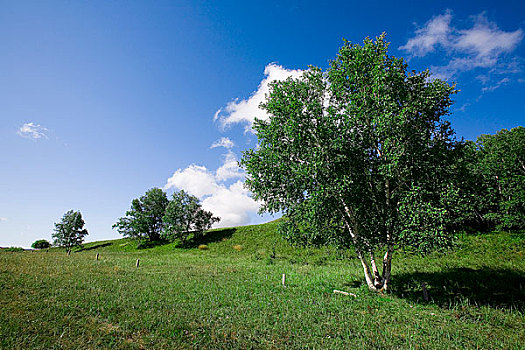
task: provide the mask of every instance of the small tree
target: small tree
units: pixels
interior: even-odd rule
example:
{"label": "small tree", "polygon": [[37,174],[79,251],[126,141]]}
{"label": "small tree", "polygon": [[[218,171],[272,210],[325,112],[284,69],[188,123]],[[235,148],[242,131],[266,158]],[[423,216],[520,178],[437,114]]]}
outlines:
{"label": "small tree", "polygon": [[168,205],[163,219],[165,224],[164,233],[165,237],[171,240],[176,239],[180,239],[183,243],[192,232],[196,239],[205,231],[209,229],[214,223],[220,221],[220,218],[216,217],[210,212],[203,210],[197,197],[190,195],[183,190],[174,193]]}
{"label": "small tree", "polygon": [[145,238],[151,241],[156,241],[160,239],[163,228],[163,218],[168,204],[168,200],[165,192],[158,188],[152,188],[138,199],[133,199],[130,210],[126,212],[126,216],[119,219],[112,227],[117,229],[118,232],[126,237],[135,238]]}
{"label": "small tree", "polygon": [[[260,106],[270,114],[269,120],[256,120],[254,127],[259,141],[258,148],[245,151],[241,163],[248,173],[246,184],[256,199],[262,201],[261,211],[284,211],[287,216],[281,229],[288,237],[308,243],[335,243],[346,246],[353,246],[362,265],[367,285],[374,290],[389,290],[392,258],[396,247],[407,246],[424,251],[448,246],[452,238],[447,231],[449,213],[443,203],[451,186],[451,156],[456,144],[449,123],[442,120],[452,102],[450,96],[455,90],[442,80],[431,80],[429,72],[409,72],[404,60],[387,55],[388,45],[382,35],[374,41],[366,38],[362,46],[346,42],[326,73],[313,66],[299,78],[273,83],[266,101]],[[383,249],[382,272],[378,266],[376,255],[379,249]]]}
{"label": "small tree", "polygon": [[71,210],[65,213],[60,223],[55,223],[55,227],[54,232],[51,236],[55,239],[53,243],[55,246],[64,247],[69,250],[75,246],[81,246],[84,240],[84,237],[88,235],[88,231],[83,228],[85,223],[80,212]]}
{"label": "small tree", "polygon": [[38,240],[34,242],[31,246],[32,248],[37,249],[46,249],[50,247],[50,242],[44,239],[40,240]]}

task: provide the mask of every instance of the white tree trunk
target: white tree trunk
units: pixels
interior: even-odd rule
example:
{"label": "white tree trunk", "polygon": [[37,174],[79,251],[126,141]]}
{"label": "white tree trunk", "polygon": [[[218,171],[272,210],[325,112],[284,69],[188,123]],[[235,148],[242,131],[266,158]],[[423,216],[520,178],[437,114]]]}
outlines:
{"label": "white tree trunk", "polygon": [[[352,219],[352,214],[342,198],[341,199],[344,208],[343,215],[343,220],[346,228],[354,244],[356,253],[362,265],[365,279],[369,289],[376,291],[385,291],[389,290],[391,275],[391,264],[393,252],[393,246],[390,232],[387,235],[388,247],[383,260],[383,267],[382,276],[380,273],[375,260],[372,247],[366,247],[370,256],[370,266],[368,264],[358,243],[358,232],[355,224],[353,226],[349,222],[356,223]],[[371,265],[372,269],[372,272],[370,268]]]}
{"label": "white tree trunk", "polygon": [[391,265],[393,253],[393,246],[389,245],[383,259],[383,289],[384,291],[388,291],[390,290],[391,270]]}

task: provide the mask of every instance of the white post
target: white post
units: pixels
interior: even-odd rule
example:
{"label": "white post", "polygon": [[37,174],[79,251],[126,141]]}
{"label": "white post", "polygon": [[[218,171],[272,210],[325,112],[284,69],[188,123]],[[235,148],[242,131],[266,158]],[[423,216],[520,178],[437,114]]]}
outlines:
{"label": "white post", "polygon": [[349,296],[357,297],[357,295],[353,293],[337,290],[333,290],[333,293],[346,295]]}

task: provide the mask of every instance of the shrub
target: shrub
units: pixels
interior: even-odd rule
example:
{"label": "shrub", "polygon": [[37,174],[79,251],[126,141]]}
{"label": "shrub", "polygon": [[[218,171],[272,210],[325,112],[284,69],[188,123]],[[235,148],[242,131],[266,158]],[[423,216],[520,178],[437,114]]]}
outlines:
{"label": "shrub", "polygon": [[34,242],[31,246],[32,248],[37,249],[46,249],[50,247],[50,242],[44,239],[42,239]]}
{"label": "shrub", "polygon": [[23,248],[19,247],[8,247],[10,248],[6,248],[2,249],[3,251],[10,252],[23,252],[24,250]]}

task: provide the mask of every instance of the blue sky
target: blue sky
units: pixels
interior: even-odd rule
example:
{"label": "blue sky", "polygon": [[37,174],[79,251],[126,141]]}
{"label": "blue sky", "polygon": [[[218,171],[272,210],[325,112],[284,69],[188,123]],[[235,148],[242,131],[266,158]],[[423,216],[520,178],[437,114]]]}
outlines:
{"label": "blue sky", "polygon": [[256,107],[265,92],[268,81],[298,74],[310,65],[326,68],[345,38],[355,43],[387,32],[391,55],[406,57],[411,68],[419,71],[428,68],[438,77],[456,82],[459,90],[449,118],[459,137],[474,139],[480,134],[525,124],[525,4],[521,1],[422,1],[413,2],[293,1],[260,2],[232,1],[209,2],[193,1],[0,1],[0,246],[29,246],[37,239],[50,239],[54,225],[68,209],[81,210],[89,233],[88,240],[119,238],[110,226],[128,210],[132,199],[138,197],[151,187],[161,187],[170,192],[181,187],[200,197],[205,207],[223,218],[222,225],[228,226],[262,222],[270,218],[256,216],[257,206],[242,187],[243,173],[235,165],[242,151],[257,144],[249,126],[254,116],[265,117]]}

